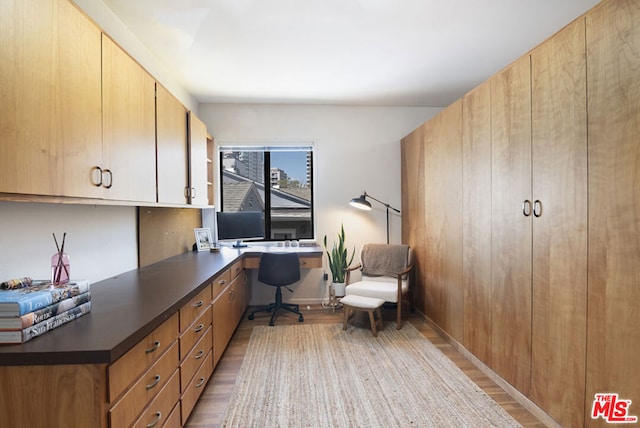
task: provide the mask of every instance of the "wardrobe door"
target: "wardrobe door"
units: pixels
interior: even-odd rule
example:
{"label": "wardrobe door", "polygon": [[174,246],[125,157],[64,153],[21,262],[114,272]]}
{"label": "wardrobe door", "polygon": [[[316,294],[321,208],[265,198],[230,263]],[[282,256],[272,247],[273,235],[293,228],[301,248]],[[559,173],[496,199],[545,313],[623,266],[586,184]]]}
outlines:
{"label": "wardrobe door", "polygon": [[530,57],[525,55],[491,80],[492,166],[492,356],[492,369],[524,394],[529,394],[531,369],[531,267],[532,247],[531,154],[531,122]]}
{"label": "wardrobe door", "polygon": [[446,332],[458,341],[462,342],[463,330],[462,263],[462,110],[462,101],[457,101],[428,122],[425,132],[425,222],[426,248],[424,261],[425,265],[426,314]]}
{"label": "wardrobe door", "polygon": [[485,83],[466,95],[463,99],[462,159],[463,165],[463,197],[462,201],[463,235],[463,278],[464,312],[464,346],[487,365],[491,366],[491,100],[490,83]]}
{"label": "wardrobe door", "polygon": [[531,53],[532,85],[532,150],[534,210],[533,229],[533,302],[532,325],[532,386],[530,398],[563,426],[582,426],[584,422],[584,395],[586,348],[587,282],[587,139],[585,31],[585,20],[580,18]]}
{"label": "wardrobe door", "polygon": [[[631,400],[629,414],[640,417],[640,136],[640,3],[636,0],[604,1],[587,15],[587,51],[589,191],[589,251],[587,349],[587,370],[585,411],[590,412],[595,393],[618,393],[620,400]],[[595,421],[587,417],[587,425],[600,425],[602,420]]]}
{"label": "wardrobe door", "polygon": [[403,214],[402,219],[402,243],[409,245],[413,252],[414,275],[412,279],[412,296],[413,304],[417,306],[418,310],[425,313],[424,292],[424,271],[425,267],[423,263],[425,238],[425,223],[424,204],[425,200],[424,171],[425,160],[424,153],[425,142],[424,137],[424,131],[425,125],[423,125],[401,140],[401,173],[402,203],[401,210]]}

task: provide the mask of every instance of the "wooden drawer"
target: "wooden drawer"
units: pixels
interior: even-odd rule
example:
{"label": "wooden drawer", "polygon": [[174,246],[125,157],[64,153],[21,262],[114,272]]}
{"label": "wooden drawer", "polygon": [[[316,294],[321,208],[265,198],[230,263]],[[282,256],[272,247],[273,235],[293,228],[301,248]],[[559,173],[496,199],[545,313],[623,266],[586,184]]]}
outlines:
{"label": "wooden drawer", "polygon": [[183,332],[179,339],[180,355],[180,360],[182,360],[190,351],[195,343],[204,335],[207,328],[212,322],[212,313],[211,304],[207,304],[207,310],[184,332]]}
{"label": "wooden drawer", "polygon": [[187,356],[181,361],[180,368],[181,388],[181,392],[185,392],[184,391],[196,372],[205,360],[206,356],[212,349],[212,329],[209,325],[204,335]]}
{"label": "wooden drawer", "polygon": [[167,418],[162,428],[182,428],[181,419],[180,405],[178,402],[174,407],[170,414]]}
{"label": "wooden drawer", "polygon": [[[136,428],[157,427],[161,427],[166,419],[171,413],[180,398],[180,390],[178,370],[176,370],[171,378],[160,392],[152,401],[132,427]],[[118,428],[114,426],[113,428]]]}
{"label": "wooden drawer", "polygon": [[164,350],[168,348],[176,339],[178,335],[178,313],[176,313],[137,344],[120,358],[108,367],[108,399],[112,404],[117,398],[132,382],[161,356]]}
{"label": "wooden drawer", "polygon": [[180,332],[184,332],[199,316],[207,310],[212,299],[211,290],[211,286],[207,286],[195,296],[186,304],[180,309]]}
{"label": "wooden drawer", "polygon": [[232,280],[242,273],[244,269],[244,261],[245,260],[241,259],[240,260],[234,263],[229,269],[231,275],[230,280]]}
{"label": "wooden drawer", "polygon": [[212,353],[210,352],[207,356],[204,363],[202,365],[183,394],[181,399],[182,419],[183,426],[186,422],[198,399],[202,393],[213,371],[212,360]]}
{"label": "wooden drawer", "polygon": [[[322,268],[322,254],[299,254],[300,267],[305,269],[316,268]],[[244,267],[247,269],[258,269],[260,264],[260,256],[247,256],[244,260]]]}
{"label": "wooden drawer", "polygon": [[130,426],[153,397],[155,397],[170,378],[175,371],[179,364],[178,353],[178,346],[175,341],[173,344],[133,386],[127,390],[125,394],[113,407],[109,412],[110,425],[113,427],[119,427]]}
{"label": "wooden drawer", "polygon": [[212,284],[212,299],[214,300],[226,287],[231,281],[231,270],[227,268],[222,274],[215,278]]}

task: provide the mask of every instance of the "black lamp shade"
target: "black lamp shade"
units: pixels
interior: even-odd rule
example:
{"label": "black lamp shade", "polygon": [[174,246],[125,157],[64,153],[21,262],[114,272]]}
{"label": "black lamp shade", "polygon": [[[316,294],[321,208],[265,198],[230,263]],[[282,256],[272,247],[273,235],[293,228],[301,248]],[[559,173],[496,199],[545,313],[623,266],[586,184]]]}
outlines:
{"label": "black lamp shade", "polygon": [[371,204],[366,199],[366,195],[364,194],[356,198],[354,198],[348,203],[352,206],[359,209],[366,210],[371,210]]}

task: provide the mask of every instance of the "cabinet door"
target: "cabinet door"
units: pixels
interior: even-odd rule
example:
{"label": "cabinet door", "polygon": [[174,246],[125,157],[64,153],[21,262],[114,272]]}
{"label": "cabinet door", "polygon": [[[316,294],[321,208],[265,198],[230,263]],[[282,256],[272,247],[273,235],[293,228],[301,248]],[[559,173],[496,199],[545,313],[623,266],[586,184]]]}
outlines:
{"label": "cabinet door", "polygon": [[102,163],[101,131],[101,66],[100,53],[101,31],[67,0],[38,1],[2,0],[0,4],[0,122],[0,192],[62,196],[99,197],[103,190],[91,183],[91,168]]}
{"label": "cabinet door", "polygon": [[425,250],[425,207],[425,191],[424,178],[425,157],[424,153],[425,147],[424,132],[426,125],[422,125],[401,140],[401,183],[402,193],[402,242],[410,246],[413,254],[414,275],[412,279],[412,296],[413,302],[421,312],[426,313],[426,305],[424,295],[424,272],[426,268],[423,262]]}
{"label": "cabinet door", "polygon": [[209,205],[208,194],[208,178],[207,131],[206,126],[193,112],[189,112],[189,174],[190,180],[189,203],[202,206]]}
{"label": "cabinet door", "polygon": [[187,187],[188,183],[187,176],[188,165],[187,160],[187,110],[172,94],[159,84],[156,84],[157,132],[157,184],[158,202],[183,204],[187,203]]}
{"label": "cabinet door", "polygon": [[156,195],[155,138],[155,80],[107,36],[103,36],[102,50],[103,90],[103,169],[108,169],[109,189],[104,192],[104,198],[135,201],[155,202]]}
{"label": "cabinet door", "polygon": [[531,369],[531,298],[532,216],[523,215],[523,201],[531,199],[531,122],[530,57],[526,55],[491,80],[492,166],[492,346],[492,368],[501,376],[524,394],[529,394]]}
{"label": "cabinet door", "polygon": [[463,143],[462,147],[463,177],[463,197],[462,201],[463,233],[463,281],[464,303],[464,346],[487,365],[491,366],[491,146],[491,100],[490,83],[484,83],[463,98]]}
{"label": "cabinet door", "polygon": [[425,132],[425,228],[426,248],[424,261],[425,265],[426,314],[455,339],[462,342],[463,328],[462,254],[462,101],[457,101],[428,122]]}
{"label": "cabinet door", "polygon": [[533,224],[532,380],[531,397],[538,405],[563,426],[582,426],[584,422],[584,393],[586,349],[587,259],[587,142],[585,22],[582,18],[569,26],[531,53],[532,83],[532,139],[533,195],[536,202]]}
{"label": "cabinet door", "polygon": [[213,366],[215,367],[223,354],[232,332],[236,325],[233,320],[233,315],[234,311],[232,303],[233,294],[231,288],[233,284],[229,284],[213,301],[212,326],[213,324]]}
{"label": "cabinet door", "polygon": [[[587,15],[587,48],[588,110],[589,224],[588,253],[589,265],[586,411],[589,412],[596,393],[618,393],[621,400],[632,400],[630,414],[640,416],[640,372],[639,367],[640,343],[640,208],[640,78],[640,3],[636,0],[605,1]],[[599,422],[587,417],[587,424],[596,426]]]}

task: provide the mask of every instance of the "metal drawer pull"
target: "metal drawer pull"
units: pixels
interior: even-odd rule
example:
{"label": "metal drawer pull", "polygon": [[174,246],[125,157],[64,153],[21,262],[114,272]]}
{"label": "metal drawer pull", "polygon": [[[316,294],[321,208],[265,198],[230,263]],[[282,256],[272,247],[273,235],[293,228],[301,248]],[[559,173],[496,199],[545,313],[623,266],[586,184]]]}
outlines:
{"label": "metal drawer pull", "polygon": [[152,389],[153,388],[160,382],[161,378],[161,376],[159,375],[155,375],[154,380],[152,383],[146,385],[146,390]]}
{"label": "metal drawer pull", "polygon": [[523,210],[522,208],[523,214],[526,218],[527,217],[531,215],[531,201],[527,200],[526,199],[523,203]]}
{"label": "metal drawer pull", "polygon": [[147,348],[144,352],[148,354],[151,353],[158,349],[160,345],[160,341],[156,341],[152,344],[154,345],[150,348]]}
{"label": "metal drawer pull", "polygon": [[204,327],[204,325],[203,324],[199,324],[194,330],[195,333],[197,333],[201,331]]}
{"label": "metal drawer pull", "polygon": [[147,425],[147,428],[152,428],[158,424],[162,417],[162,413],[159,411],[157,412],[156,413],[156,419],[151,423]]}
{"label": "metal drawer pull", "polygon": [[103,184],[103,187],[107,189],[109,189],[112,187],[113,181],[113,176],[112,172],[108,169],[104,169],[103,173],[106,174],[108,174],[109,178],[109,184],[107,185]]}
{"label": "metal drawer pull", "polygon": [[205,303],[201,300],[199,301],[198,301],[194,303],[194,307],[198,308],[202,306]]}
{"label": "metal drawer pull", "polygon": [[535,217],[540,217],[542,214],[542,205],[540,200],[536,200],[534,203],[534,206],[533,213]]}
{"label": "metal drawer pull", "polygon": [[198,350],[200,351],[196,354],[194,358],[196,359],[196,360],[201,358],[204,354],[204,350]]}
{"label": "metal drawer pull", "polygon": [[[92,184],[96,187],[98,187],[102,186],[102,176],[103,172],[101,168],[98,166],[94,166],[91,170],[91,180]],[[99,180],[94,182],[93,178],[98,176]],[[98,174],[94,174],[97,170]]]}
{"label": "metal drawer pull", "polygon": [[201,387],[204,383],[205,382],[205,378],[201,376],[200,381],[196,386],[197,388]]}
{"label": "metal drawer pull", "polygon": [[222,285],[226,284],[226,280],[221,280],[220,279],[219,284]]}

